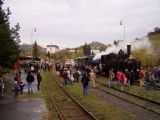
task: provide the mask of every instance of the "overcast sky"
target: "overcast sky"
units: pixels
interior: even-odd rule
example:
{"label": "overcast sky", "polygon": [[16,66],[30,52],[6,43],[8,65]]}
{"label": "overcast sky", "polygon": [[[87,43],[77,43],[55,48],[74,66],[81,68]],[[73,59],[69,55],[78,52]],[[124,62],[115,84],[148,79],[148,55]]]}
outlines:
{"label": "overcast sky", "polygon": [[[71,48],[76,47],[85,43],[89,43],[93,41],[97,41],[105,44],[110,43],[114,40],[124,39],[123,34],[124,32],[123,25],[120,25],[120,20],[125,21],[125,26],[126,40],[130,41],[138,37],[142,37],[144,36],[155,27],[160,26],[160,0],[5,0],[5,7],[9,7],[12,13],[10,19],[11,26],[12,26],[19,22],[21,27],[20,33],[21,39],[21,44],[26,43],[32,43],[31,38],[37,41],[40,46],[46,47],[47,44],[54,44],[60,46],[60,48],[70,47]],[[37,31],[34,32],[33,28],[36,27]],[[33,38],[30,36],[33,31]]]}

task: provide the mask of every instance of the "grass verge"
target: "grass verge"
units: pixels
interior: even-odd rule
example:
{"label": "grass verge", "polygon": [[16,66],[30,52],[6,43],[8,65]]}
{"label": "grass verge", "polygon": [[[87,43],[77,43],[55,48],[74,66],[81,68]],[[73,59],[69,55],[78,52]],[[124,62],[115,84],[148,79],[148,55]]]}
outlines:
{"label": "grass verge", "polygon": [[[105,102],[100,101],[94,96],[93,95],[85,96],[82,95],[82,85],[78,83],[72,83],[74,84],[69,84],[64,86],[65,89],[77,100],[86,107],[89,112],[90,112],[99,120],[135,120],[135,118],[130,114],[123,112],[120,110],[119,110],[111,105]],[[53,75],[57,78],[55,79],[60,79],[55,75]]]}
{"label": "grass verge", "polygon": [[[133,94],[143,97],[149,99],[159,102],[160,102],[160,91],[151,89],[148,90],[143,87],[142,87],[135,85],[127,86],[127,84],[124,88],[124,91],[126,91]],[[107,84],[108,79],[104,77],[98,76],[98,78],[96,79],[99,83],[100,82],[104,84]],[[115,87],[120,89],[119,85],[118,84],[116,80],[115,82]]]}

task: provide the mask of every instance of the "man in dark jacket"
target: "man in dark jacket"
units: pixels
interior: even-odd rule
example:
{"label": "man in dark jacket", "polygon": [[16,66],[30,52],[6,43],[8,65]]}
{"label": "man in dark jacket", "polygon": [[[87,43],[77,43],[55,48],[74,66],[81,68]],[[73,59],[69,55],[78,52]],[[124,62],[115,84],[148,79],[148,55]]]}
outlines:
{"label": "man in dark jacket", "polygon": [[34,81],[34,77],[29,70],[27,77],[26,76],[26,80],[28,84],[28,93],[33,93],[32,84]]}
{"label": "man in dark jacket", "polygon": [[89,77],[85,71],[82,75],[82,80],[81,81],[83,85],[83,95],[88,95],[88,87],[89,81]]}
{"label": "man in dark jacket", "polygon": [[38,84],[37,85],[37,89],[40,90],[40,84],[42,80],[42,77],[39,70],[37,73],[37,80]]}

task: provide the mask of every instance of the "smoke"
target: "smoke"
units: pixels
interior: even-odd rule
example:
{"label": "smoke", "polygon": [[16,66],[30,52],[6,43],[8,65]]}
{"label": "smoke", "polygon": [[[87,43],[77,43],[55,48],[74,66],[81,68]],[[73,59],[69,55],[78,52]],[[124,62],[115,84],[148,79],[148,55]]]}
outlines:
{"label": "smoke", "polygon": [[131,43],[132,47],[132,51],[138,50],[141,49],[145,49],[148,54],[149,54],[153,52],[153,48],[149,38],[148,37],[144,37],[141,39],[132,41]]}
{"label": "smoke", "polygon": [[152,45],[148,37],[143,37],[143,38],[136,40],[130,42],[120,41],[117,46],[113,44],[104,51],[95,55],[95,58],[94,56],[93,60],[97,60],[101,59],[101,56],[104,55],[111,53],[118,53],[121,48],[122,50],[125,51],[127,50],[127,45],[129,45],[130,43],[131,47],[131,51],[139,50],[141,49],[145,49],[147,53],[152,53],[153,51]]}

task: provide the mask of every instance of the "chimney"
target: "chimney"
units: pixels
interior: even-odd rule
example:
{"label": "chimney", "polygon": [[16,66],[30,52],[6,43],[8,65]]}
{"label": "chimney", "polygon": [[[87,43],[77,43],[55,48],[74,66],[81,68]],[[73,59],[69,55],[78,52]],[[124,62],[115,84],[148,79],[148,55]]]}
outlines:
{"label": "chimney", "polygon": [[127,53],[129,57],[131,54],[131,45],[127,45]]}

